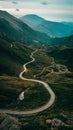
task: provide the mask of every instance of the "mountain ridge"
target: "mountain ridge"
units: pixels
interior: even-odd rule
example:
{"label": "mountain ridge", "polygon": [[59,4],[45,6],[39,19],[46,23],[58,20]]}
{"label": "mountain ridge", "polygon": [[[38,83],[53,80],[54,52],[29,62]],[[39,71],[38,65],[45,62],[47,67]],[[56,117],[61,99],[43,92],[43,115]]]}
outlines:
{"label": "mountain ridge", "polygon": [[[19,18],[26,23],[31,27],[35,27],[36,26],[44,21],[45,21],[45,19],[40,17],[40,16],[33,14],[27,14],[29,15],[25,15]],[[33,17],[34,17],[34,18],[33,19]],[[38,22],[35,22],[36,21]]]}
{"label": "mountain ridge", "polygon": [[67,37],[61,38],[56,38],[52,39],[51,43],[49,44],[54,45],[60,46],[65,45],[71,47],[73,47],[73,34]]}
{"label": "mountain ridge", "polygon": [[[27,26],[29,26],[33,29],[37,31],[46,33],[48,36],[53,37],[63,37],[67,36],[71,34],[73,29],[71,29],[73,28],[60,22],[49,21],[44,19],[43,18],[36,15],[34,17],[33,13],[32,15],[26,15],[21,17],[20,19],[26,23],[29,25]],[[36,20],[35,18],[36,16]],[[41,22],[38,22],[39,21]]]}
{"label": "mountain ridge", "polygon": [[0,38],[0,75],[7,74],[12,76],[13,75],[18,76],[19,73],[22,68],[22,65],[28,61],[30,60],[29,55],[30,55],[32,50],[34,50],[32,48],[24,44],[15,42],[9,41],[5,39],[5,40]]}
{"label": "mountain ridge", "polygon": [[[33,45],[38,45],[43,44],[45,44],[43,43],[48,44],[50,39],[45,33],[42,33],[35,31],[29,27],[26,23],[23,22],[19,19],[18,19],[7,12],[5,11],[0,11],[0,37],[3,38],[5,37],[11,40],[20,42]],[[36,43],[35,41],[37,41],[37,44]]]}

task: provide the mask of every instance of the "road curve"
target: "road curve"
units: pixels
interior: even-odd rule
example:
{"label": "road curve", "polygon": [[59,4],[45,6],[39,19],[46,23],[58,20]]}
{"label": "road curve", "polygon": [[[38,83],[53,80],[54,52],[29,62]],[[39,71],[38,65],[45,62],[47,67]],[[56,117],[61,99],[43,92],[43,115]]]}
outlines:
{"label": "road curve", "polygon": [[[53,104],[55,100],[55,94],[54,93],[48,84],[42,81],[34,79],[28,79],[23,77],[23,75],[27,70],[26,66],[31,63],[35,61],[35,57],[34,59],[33,54],[37,52],[37,50],[33,51],[35,52],[32,52],[30,57],[32,60],[23,65],[24,70],[19,74],[19,77],[23,80],[34,82],[36,82],[42,84],[45,89],[47,90],[50,95],[50,98],[48,102],[44,105],[38,108],[26,111],[10,110],[6,110],[0,109],[0,113],[4,113],[13,114],[17,114],[21,115],[22,114],[27,115],[31,115],[36,114],[45,110],[51,107]],[[46,99],[45,98],[45,100],[46,100]]]}

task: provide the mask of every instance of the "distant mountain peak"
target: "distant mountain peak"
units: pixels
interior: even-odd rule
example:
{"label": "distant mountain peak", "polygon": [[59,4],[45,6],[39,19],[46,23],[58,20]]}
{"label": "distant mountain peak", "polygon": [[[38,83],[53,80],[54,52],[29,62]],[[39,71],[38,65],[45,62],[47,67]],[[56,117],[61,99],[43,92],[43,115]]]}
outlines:
{"label": "distant mountain peak", "polygon": [[21,17],[33,18],[39,18],[43,20],[46,20],[38,15],[34,14],[28,14]]}
{"label": "distant mountain peak", "polygon": [[13,41],[24,42],[22,43],[32,44],[36,44],[34,41],[35,38],[35,41],[39,41],[38,45],[39,44],[43,44],[46,43],[44,44],[48,43],[50,38],[44,33],[43,33],[36,31],[35,31],[26,24],[28,23],[25,23],[21,20],[17,18],[5,11],[0,11],[0,36],[1,38],[5,38],[9,39]]}
{"label": "distant mountain peak", "polygon": [[29,15],[25,15],[20,18],[21,20],[28,24],[28,26],[33,27],[34,25],[34,27],[38,25],[39,24],[40,24],[45,21],[45,19],[40,17],[40,16],[33,14],[27,14]]}
{"label": "distant mountain peak", "polygon": [[22,17],[21,18],[22,22],[23,21],[29,26],[33,29],[40,32],[45,33],[49,36],[52,37],[63,37],[68,36],[72,34],[72,30],[71,26],[68,25],[61,22],[57,22],[51,21],[46,20],[39,16],[33,14],[30,14],[26,15]]}

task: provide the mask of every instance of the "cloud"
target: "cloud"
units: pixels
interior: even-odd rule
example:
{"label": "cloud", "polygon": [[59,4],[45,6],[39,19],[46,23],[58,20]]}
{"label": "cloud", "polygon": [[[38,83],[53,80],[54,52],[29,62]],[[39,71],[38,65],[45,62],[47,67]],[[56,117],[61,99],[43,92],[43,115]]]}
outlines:
{"label": "cloud", "polygon": [[31,13],[39,15],[43,17],[46,17],[48,19],[66,19],[64,18],[68,19],[69,17],[69,20],[73,21],[73,18],[71,18],[73,15],[73,10],[72,6],[73,6],[72,2],[73,0],[52,0],[54,1],[50,0],[36,0],[38,1],[34,0],[0,0],[0,10],[5,10],[14,15],[22,17],[21,16],[28,14],[33,14]]}
{"label": "cloud", "polygon": [[16,11],[21,11],[18,9],[16,9]]}
{"label": "cloud", "polygon": [[11,2],[14,4],[18,4],[18,2],[14,1]]}
{"label": "cloud", "polygon": [[48,5],[50,3],[46,2],[43,2],[40,4],[44,5]]}

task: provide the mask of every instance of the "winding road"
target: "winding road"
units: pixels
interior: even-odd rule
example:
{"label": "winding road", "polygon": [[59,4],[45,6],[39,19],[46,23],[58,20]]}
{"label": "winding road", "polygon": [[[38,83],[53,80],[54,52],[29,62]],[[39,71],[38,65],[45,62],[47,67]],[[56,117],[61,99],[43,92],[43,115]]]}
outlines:
{"label": "winding road", "polygon": [[[50,95],[50,98],[48,102],[44,105],[38,108],[26,111],[10,110],[6,110],[0,109],[0,113],[4,113],[13,114],[17,114],[21,115],[22,114],[27,115],[31,115],[36,114],[45,110],[49,108],[54,104],[55,98],[55,94],[54,93],[48,84],[42,81],[34,79],[28,79],[24,77],[23,76],[23,75],[27,70],[26,66],[31,63],[35,61],[35,58],[33,56],[35,52],[36,54],[37,50],[35,50],[35,51],[31,53],[30,57],[32,60],[24,64],[23,67],[24,70],[19,74],[19,77],[23,80],[34,82],[36,82],[42,84],[42,88],[43,87],[47,90]],[[45,100],[46,100],[46,99],[45,98]]]}

